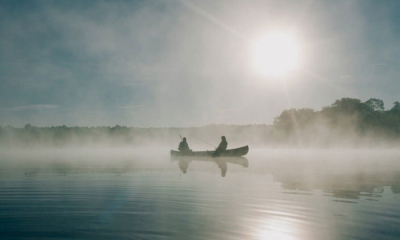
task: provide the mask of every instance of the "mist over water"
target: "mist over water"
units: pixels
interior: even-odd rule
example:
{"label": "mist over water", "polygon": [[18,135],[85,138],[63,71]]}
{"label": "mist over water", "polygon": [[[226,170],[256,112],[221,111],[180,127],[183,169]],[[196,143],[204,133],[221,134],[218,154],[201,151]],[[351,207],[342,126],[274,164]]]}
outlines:
{"label": "mist over water", "polygon": [[[285,109],[271,125],[214,125],[186,128],[141,128],[120,126],[108,127],[37,127],[27,124],[22,128],[0,127],[0,234],[7,239],[41,238],[70,239],[155,239],[159,238],[178,239],[351,239],[397,239],[400,235],[397,226],[400,222],[399,203],[400,188],[399,111],[398,104],[385,112],[382,100],[374,99],[363,102],[357,99],[343,98],[319,111],[308,109]],[[221,135],[227,136],[228,149],[250,146],[249,154],[240,157],[197,157],[188,152],[186,156],[174,157],[170,150],[177,150],[182,137],[186,137],[191,151],[215,150]]]}
{"label": "mist over water", "polygon": [[[202,0],[161,1],[157,0],[69,1],[34,0],[28,1],[0,0],[0,239],[291,239],[400,239],[400,103],[398,98],[400,54],[400,0],[375,1],[323,0],[318,1]],[[226,138],[217,149],[222,135]]]}
{"label": "mist over water", "polygon": [[22,150],[17,152],[5,151],[0,152],[0,234],[7,239],[39,238],[120,239],[156,239],[160,238],[181,239],[193,238],[206,239],[348,239],[354,238],[369,239],[396,239],[400,233],[397,227],[400,220],[398,212],[400,187],[400,152],[396,150],[389,151],[321,150],[255,150],[240,158],[171,158],[167,149],[140,150],[122,149],[47,149],[43,150]]}

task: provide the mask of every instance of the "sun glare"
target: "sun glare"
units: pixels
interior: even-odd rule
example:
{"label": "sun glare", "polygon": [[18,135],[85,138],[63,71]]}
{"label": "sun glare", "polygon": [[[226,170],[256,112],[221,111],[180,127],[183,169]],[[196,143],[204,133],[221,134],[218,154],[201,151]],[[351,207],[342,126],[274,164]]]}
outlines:
{"label": "sun glare", "polygon": [[289,74],[298,67],[300,50],[298,42],[296,38],[292,34],[283,32],[273,32],[261,38],[256,42],[254,50],[254,64],[257,71],[262,74],[268,76],[275,77],[279,77],[284,76]]}

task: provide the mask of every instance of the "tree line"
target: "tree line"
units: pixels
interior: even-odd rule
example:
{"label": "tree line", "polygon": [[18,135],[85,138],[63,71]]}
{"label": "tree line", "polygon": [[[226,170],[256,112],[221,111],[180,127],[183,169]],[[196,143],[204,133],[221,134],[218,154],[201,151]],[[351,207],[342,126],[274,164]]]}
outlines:
{"label": "tree line", "polygon": [[400,104],[398,101],[394,102],[394,106],[388,110],[385,110],[383,100],[372,98],[364,102],[358,99],[350,98],[343,98],[328,106],[324,107],[319,111],[315,111],[309,108],[284,110],[279,116],[274,119],[273,126],[275,130],[275,136],[277,141],[282,141],[293,144],[306,145],[309,143],[322,146],[337,145],[365,146],[394,145],[398,145],[400,138]]}
{"label": "tree line", "polygon": [[27,147],[43,146],[48,147],[83,146],[118,146],[141,147],[147,146],[152,147],[163,146],[175,148],[180,139],[179,135],[188,137],[189,143],[196,142],[201,148],[210,143],[217,145],[222,135],[226,136],[231,147],[249,144],[254,147],[362,147],[395,147],[400,145],[400,103],[396,101],[391,109],[385,110],[383,100],[372,98],[365,102],[352,98],[343,98],[328,106],[324,107],[319,111],[308,108],[284,110],[280,115],[275,118],[272,125],[263,124],[243,125],[210,125],[201,127],[181,128],[150,128],[128,127],[118,125],[111,127],[69,127],[65,126],[47,127],[37,127],[27,124],[21,128],[6,126],[0,127],[0,146]]}

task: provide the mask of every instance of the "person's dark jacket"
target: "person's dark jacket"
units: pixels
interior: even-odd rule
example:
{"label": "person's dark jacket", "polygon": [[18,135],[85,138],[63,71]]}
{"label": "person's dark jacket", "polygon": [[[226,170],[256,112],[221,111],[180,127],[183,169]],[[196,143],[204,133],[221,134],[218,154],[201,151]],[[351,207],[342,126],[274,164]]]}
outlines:
{"label": "person's dark jacket", "polygon": [[227,149],[228,144],[225,138],[226,137],[223,137],[221,142],[218,147],[213,154],[212,157],[217,157],[223,152]]}
{"label": "person's dark jacket", "polygon": [[228,144],[226,140],[222,140],[217,149],[215,150],[221,152],[226,150],[228,145]]}
{"label": "person's dark jacket", "polygon": [[182,152],[189,151],[189,147],[186,141],[181,141],[183,142],[180,142],[178,149],[178,150]]}

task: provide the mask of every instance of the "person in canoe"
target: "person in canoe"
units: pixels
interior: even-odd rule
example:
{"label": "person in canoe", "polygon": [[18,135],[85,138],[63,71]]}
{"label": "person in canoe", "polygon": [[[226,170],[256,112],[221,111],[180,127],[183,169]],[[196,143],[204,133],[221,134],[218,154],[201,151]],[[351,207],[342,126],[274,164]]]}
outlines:
{"label": "person in canoe", "polygon": [[189,147],[185,136],[180,143],[178,149],[181,152],[190,152],[192,151]]}
{"label": "person in canoe", "polygon": [[221,142],[218,147],[215,151],[213,155],[211,156],[216,157],[217,157],[223,152],[227,149],[228,144],[226,140],[225,136],[222,136],[221,138]]}

